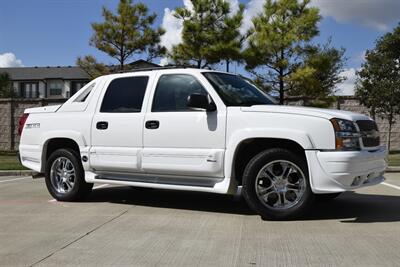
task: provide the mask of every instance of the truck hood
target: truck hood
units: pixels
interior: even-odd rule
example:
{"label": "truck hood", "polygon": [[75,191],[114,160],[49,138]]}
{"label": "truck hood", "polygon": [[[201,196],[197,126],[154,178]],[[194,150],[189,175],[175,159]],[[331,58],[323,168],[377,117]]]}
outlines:
{"label": "truck hood", "polygon": [[308,116],[319,117],[327,119],[337,118],[349,120],[353,121],[362,120],[372,120],[367,116],[362,114],[339,110],[331,109],[326,109],[306,107],[293,106],[273,105],[255,105],[250,107],[243,107],[240,109],[244,112],[260,112],[277,113],[292,114]]}
{"label": "truck hood", "polygon": [[50,113],[55,112],[62,106],[60,105],[51,105],[53,106],[48,106],[32,108],[27,109],[26,108],[25,113],[33,114],[31,113]]}

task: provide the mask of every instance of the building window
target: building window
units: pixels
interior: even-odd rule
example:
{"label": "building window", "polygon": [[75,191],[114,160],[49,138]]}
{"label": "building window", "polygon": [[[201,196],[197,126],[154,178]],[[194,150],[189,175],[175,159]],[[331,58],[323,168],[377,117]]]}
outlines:
{"label": "building window", "polygon": [[49,95],[50,97],[55,96],[60,96],[62,95],[63,87],[63,82],[58,80],[54,80],[52,81],[48,81]]}
{"label": "building window", "polygon": [[70,97],[72,96],[77,92],[88,83],[85,81],[71,81],[70,93]]}
{"label": "building window", "polygon": [[37,82],[22,82],[21,85],[21,92],[20,96],[26,98],[38,98],[39,96],[39,91],[38,87],[39,87]]}

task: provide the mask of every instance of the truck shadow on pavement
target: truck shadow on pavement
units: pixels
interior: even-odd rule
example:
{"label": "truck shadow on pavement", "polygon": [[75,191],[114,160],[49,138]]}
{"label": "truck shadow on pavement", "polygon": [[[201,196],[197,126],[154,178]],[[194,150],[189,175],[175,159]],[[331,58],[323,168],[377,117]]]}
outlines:
{"label": "truck shadow on pavement", "polygon": [[390,195],[364,194],[353,192],[345,192],[336,199],[326,202],[315,203],[314,206],[304,219],[307,220],[322,220],[337,219],[344,223],[365,223],[388,222],[396,222],[400,221],[400,196]]}
{"label": "truck shadow on pavement", "polygon": [[[120,186],[122,187],[114,187],[97,189],[84,201],[89,202],[108,202],[112,203],[150,207],[197,211],[243,215],[257,215],[247,205],[242,197],[207,193],[182,191],[147,189],[136,189]],[[363,223],[386,222],[395,222],[400,221],[400,196],[363,194],[352,192],[346,192],[336,199],[325,202],[316,202],[309,212],[305,215],[297,219],[302,221],[313,220],[328,220],[337,219],[344,223]]]}

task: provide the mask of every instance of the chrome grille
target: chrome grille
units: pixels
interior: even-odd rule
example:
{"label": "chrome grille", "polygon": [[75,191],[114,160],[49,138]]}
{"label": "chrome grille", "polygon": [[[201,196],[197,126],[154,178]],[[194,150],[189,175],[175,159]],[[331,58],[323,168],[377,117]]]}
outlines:
{"label": "chrome grille", "polygon": [[364,147],[375,147],[380,145],[380,138],[378,129],[377,125],[375,121],[369,120],[360,120],[356,122],[360,130],[362,140]]}

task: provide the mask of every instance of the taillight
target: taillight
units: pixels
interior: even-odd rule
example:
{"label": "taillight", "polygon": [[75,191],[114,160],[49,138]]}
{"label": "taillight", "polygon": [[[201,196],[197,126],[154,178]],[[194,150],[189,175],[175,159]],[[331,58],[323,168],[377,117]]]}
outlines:
{"label": "taillight", "polygon": [[29,115],[29,113],[24,113],[20,118],[19,123],[18,134],[21,135],[25,124],[27,119]]}

